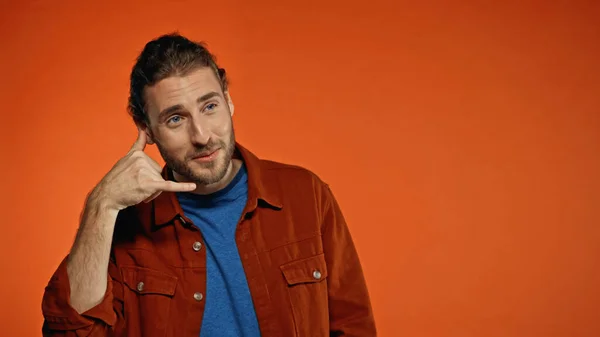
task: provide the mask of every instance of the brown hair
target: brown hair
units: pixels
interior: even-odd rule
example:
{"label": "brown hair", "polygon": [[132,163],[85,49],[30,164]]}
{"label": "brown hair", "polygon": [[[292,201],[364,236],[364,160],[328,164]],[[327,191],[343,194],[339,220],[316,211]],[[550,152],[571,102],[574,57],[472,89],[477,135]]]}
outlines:
{"label": "brown hair", "polygon": [[220,81],[223,92],[227,91],[228,84],[225,69],[217,67],[215,56],[210,53],[204,43],[192,41],[176,33],[170,33],[159,37],[147,43],[137,59],[130,76],[130,92],[128,102],[128,111],[136,123],[143,124],[149,122],[145,109],[145,101],[144,90],[146,86],[151,86],[161,80],[170,76],[183,75],[200,67],[210,67]]}

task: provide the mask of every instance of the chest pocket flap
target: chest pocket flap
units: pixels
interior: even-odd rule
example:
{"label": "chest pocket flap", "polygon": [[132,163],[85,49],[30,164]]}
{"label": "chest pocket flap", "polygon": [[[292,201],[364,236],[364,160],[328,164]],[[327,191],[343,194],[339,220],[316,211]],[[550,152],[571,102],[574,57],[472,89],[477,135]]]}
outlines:
{"label": "chest pocket flap", "polygon": [[324,254],[319,254],[314,256],[307,258],[286,263],[280,266],[280,268],[289,286],[304,283],[314,283],[323,281],[327,276],[327,268]]}
{"label": "chest pocket flap", "polygon": [[177,285],[177,277],[160,271],[146,268],[136,267],[122,267],[122,271],[123,281],[125,285],[135,292],[141,295],[148,294],[157,294],[169,296],[173,296]]}

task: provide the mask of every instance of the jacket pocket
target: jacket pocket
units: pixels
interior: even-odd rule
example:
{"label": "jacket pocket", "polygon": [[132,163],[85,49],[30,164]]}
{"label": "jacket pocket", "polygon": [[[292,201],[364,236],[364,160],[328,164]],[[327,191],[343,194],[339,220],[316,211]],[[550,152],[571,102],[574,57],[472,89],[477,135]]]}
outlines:
{"label": "jacket pocket", "polygon": [[145,268],[144,267],[122,267],[121,270],[125,287],[124,296],[124,315],[127,322],[127,336],[165,336],[168,329],[170,310],[177,285],[177,277],[161,271]]}
{"label": "jacket pocket", "polygon": [[296,332],[296,336],[329,336],[329,325],[327,279],[328,274],[326,262],[323,254],[319,254],[307,258],[286,263],[280,266],[284,278],[287,285],[288,294],[294,318]]}

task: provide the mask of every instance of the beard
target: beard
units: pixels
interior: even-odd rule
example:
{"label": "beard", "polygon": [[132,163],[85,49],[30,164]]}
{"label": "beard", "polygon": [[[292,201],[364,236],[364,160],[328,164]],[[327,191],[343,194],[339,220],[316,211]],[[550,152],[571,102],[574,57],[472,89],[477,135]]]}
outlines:
{"label": "beard", "polygon": [[[230,166],[235,149],[235,134],[232,126],[228,141],[221,139],[214,140],[211,138],[207,144],[201,145],[195,144],[193,149],[182,159],[177,158],[171,154],[158,142],[155,143],[167,166],[172,170],[185,178],[189,181],[201,185],[207,185],[216,183],[222,180],[225,176]],[[221,151],[215,159],[206,163],[194,162],[193,158],[203,155],[207,155],[218,149]]]}

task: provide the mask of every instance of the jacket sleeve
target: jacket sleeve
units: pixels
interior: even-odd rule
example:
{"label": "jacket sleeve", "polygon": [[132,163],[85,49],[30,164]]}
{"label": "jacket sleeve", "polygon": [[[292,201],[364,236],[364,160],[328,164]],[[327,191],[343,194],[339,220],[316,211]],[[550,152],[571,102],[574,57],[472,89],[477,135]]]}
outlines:
{"label": "jacket sleeve", "polygon": [[44,337],[56,336],[73,337],[80,337],[84,336],[99,337],[118,335],[119,327],[123,325],[122,299],[123,288],[116,265],[111,261],[109,265],[109,274],[106,293],[101,303],[90,309],[80,314],[70,305],[70,285],[66,266],[67,258],[65,258],[54,273],[45,289],[42,301],[42,313],[44,318],[42,333]]}
{"label": "jacket sleeve", "polygon": [[324,185],[322,198],[323,216],[323,225],[322,229],[324,250],[328,271],[328,286],[330,325],[330,336],[359,337],[369,337],[377,335],[372,308],[363,272],[354,243],[340,208],[328,185]]}

